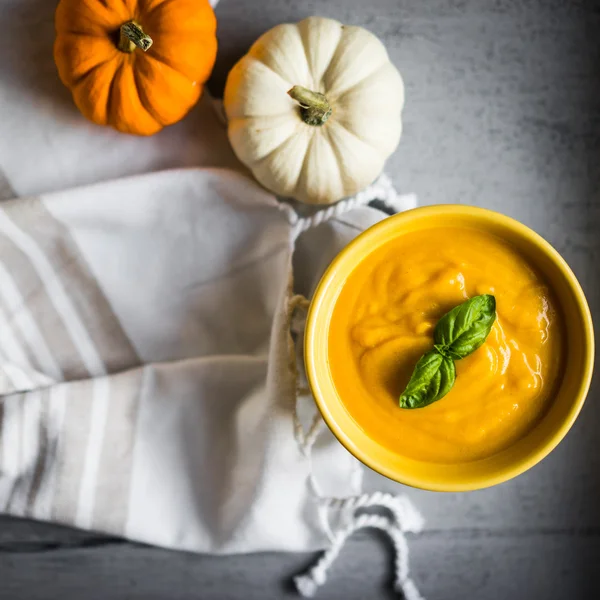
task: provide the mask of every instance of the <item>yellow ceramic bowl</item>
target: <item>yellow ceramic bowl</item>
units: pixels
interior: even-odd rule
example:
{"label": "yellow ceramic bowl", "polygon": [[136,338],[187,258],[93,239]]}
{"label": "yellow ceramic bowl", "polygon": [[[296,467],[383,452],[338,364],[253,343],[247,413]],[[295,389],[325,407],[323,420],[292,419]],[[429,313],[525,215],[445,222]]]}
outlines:
{"label": "yellow ceramic bowl", "polygon": [[[308,315],[305,344],[305,357],[308,379],[318,406],[326,422],[339,441],[356,457],[368,466],[391,479],[412,486],[435,491],[462,491],[478,489],[502,482],[521,474],[545,457],[564,437],[574,422],[584,402],[591,381],[594,353],[593,327],[589,309],[583,292],[575,276],[561,256],[542,238],[530,229],[509,217],[487,210],[459,205],[441,205],[416,209],[388,218],[361,234],[338,255],[324,275],[316,291]],[[440,226],[476,228],[494,234],[512,244],[545,278],[554,291],[567,327],[564,374],[548,411],[532,431],[509,448],[486,459],[458,464],[443,464],[414,460],[393,452],[370,438],[350,416],[337,392],[328,366],[328,332],[333,310],[338,296],[348,276],[366,256],[382,245],[406,233]]]}

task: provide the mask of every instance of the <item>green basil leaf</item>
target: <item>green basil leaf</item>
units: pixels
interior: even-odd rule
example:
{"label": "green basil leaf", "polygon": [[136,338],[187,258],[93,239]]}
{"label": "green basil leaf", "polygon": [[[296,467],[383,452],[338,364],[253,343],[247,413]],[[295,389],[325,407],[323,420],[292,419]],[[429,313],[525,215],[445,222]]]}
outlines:
{"label": "green basil leaf", "polygon": [[417,363],[407,386],[400,398],[399,403],[401,408],[420,408],[439,400],[449,392],[453,385],[456,377],[454,362],[438,353],[436,350],[432,350],[421,357]]}
{"label": "green basil leaf", "polygon": [[434,331],[435,348],[442,356],[455,360],[462,359],[477,350],[485,341],[490,332],[496,317],[496,303],[493,295],[480,295],[472,298],[456,307],[443,316],[437,324]]}

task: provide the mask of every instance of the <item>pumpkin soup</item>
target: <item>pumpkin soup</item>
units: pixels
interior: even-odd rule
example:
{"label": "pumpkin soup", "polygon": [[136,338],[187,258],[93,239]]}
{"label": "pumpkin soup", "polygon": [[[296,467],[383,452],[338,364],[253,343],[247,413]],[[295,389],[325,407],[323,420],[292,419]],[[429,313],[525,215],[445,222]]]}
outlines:
{"label": "pumpkin soup", "polygon": [[[440,463],[454,463],[485,458],[506,448],[526,433],[544,413],[560,373],[562,341],[562,325],[549,289],[527,262],[514,248],[490,234],[471,229],[447,227],[417,231],[404,235],[376,250],[363,261],[349,277],[339,295],[331,319],[328,345],[329,365],[335,386],[348,412],[365,433],[378,442],[408,457]],[[456,379],[452,388],[444,397],[425,407],[413,409],[400,408],[399,399],[419,358],[433,347],[433,329],[443,315],[469,298],[485,294],[494,295],[496,302],[496,319],[485,342],[477,351],[456,362]]]}

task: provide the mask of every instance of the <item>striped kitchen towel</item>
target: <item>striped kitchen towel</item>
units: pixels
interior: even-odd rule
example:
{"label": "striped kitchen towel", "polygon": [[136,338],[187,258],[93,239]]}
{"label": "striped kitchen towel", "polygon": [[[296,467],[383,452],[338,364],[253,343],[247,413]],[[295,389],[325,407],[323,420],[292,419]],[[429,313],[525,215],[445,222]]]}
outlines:
{"label": "striped kitchen towel", "polygon": [[[354,511],[375,502],[361,492],[361,471],[356,461],[322,428],[311,398],[297,396],[302,365],[297,364],[289,325],[297,310],[301,312],[329,261],[356,234],[386,215],[364,204],[384,196],[399,209],[411,207],[413,197],[398,197],[385,177],[357,197],[303,219],[242,174],[226,170],[192,169],[162,172],[63,192],[0,203],[0,510],[13,515],[53,521],[177,549],[216,553],[334,548],[358,526],[386,528],[394,540],[421,527],[420,517],[407,500],[378,495],[377,502],[392,509],[393,520],[373,515],[363,523],[355,521]],[[332,559],[333,554],[297,583],[302,592],[312,594]],[[397,571],[401,587],[409,581],[406,569]]]}

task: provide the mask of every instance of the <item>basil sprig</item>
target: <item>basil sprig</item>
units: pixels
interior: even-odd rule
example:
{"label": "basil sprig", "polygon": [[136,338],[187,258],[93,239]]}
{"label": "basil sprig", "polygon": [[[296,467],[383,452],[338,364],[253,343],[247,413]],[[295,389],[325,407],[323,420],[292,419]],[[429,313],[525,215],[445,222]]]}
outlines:
{"label": "basil sprig", "polygon": [[423,355],[417,363],[408,385],[400,398],[400,407],[405,408],[417,408],[425,406],[438,400],[448,393],[455,381],[455,366],[453,360],[443,356],[434,349]]}
{"label": "basil sprig", "polygon": [[454,384],[456,377],[454,361],[464,358],[478,349],[485,341],[490,332],[496,317],[496,303],[493,295],[480,295],[472,298],[454,308],[441,318],[434,329],[434,349],[423,355],[416,365],[408,384],[399,401],[401,408],[422,408],[440,399],[448,393]]}
{"label": "basil sprig", "polygon": [[442,317],[435,327],[434,334],[435,349],[444,356],[457,361],[469,355],[479,348],[485,341],[490,332],[496,317],[496,305],[494,295],[479,295],[457,306]]}

